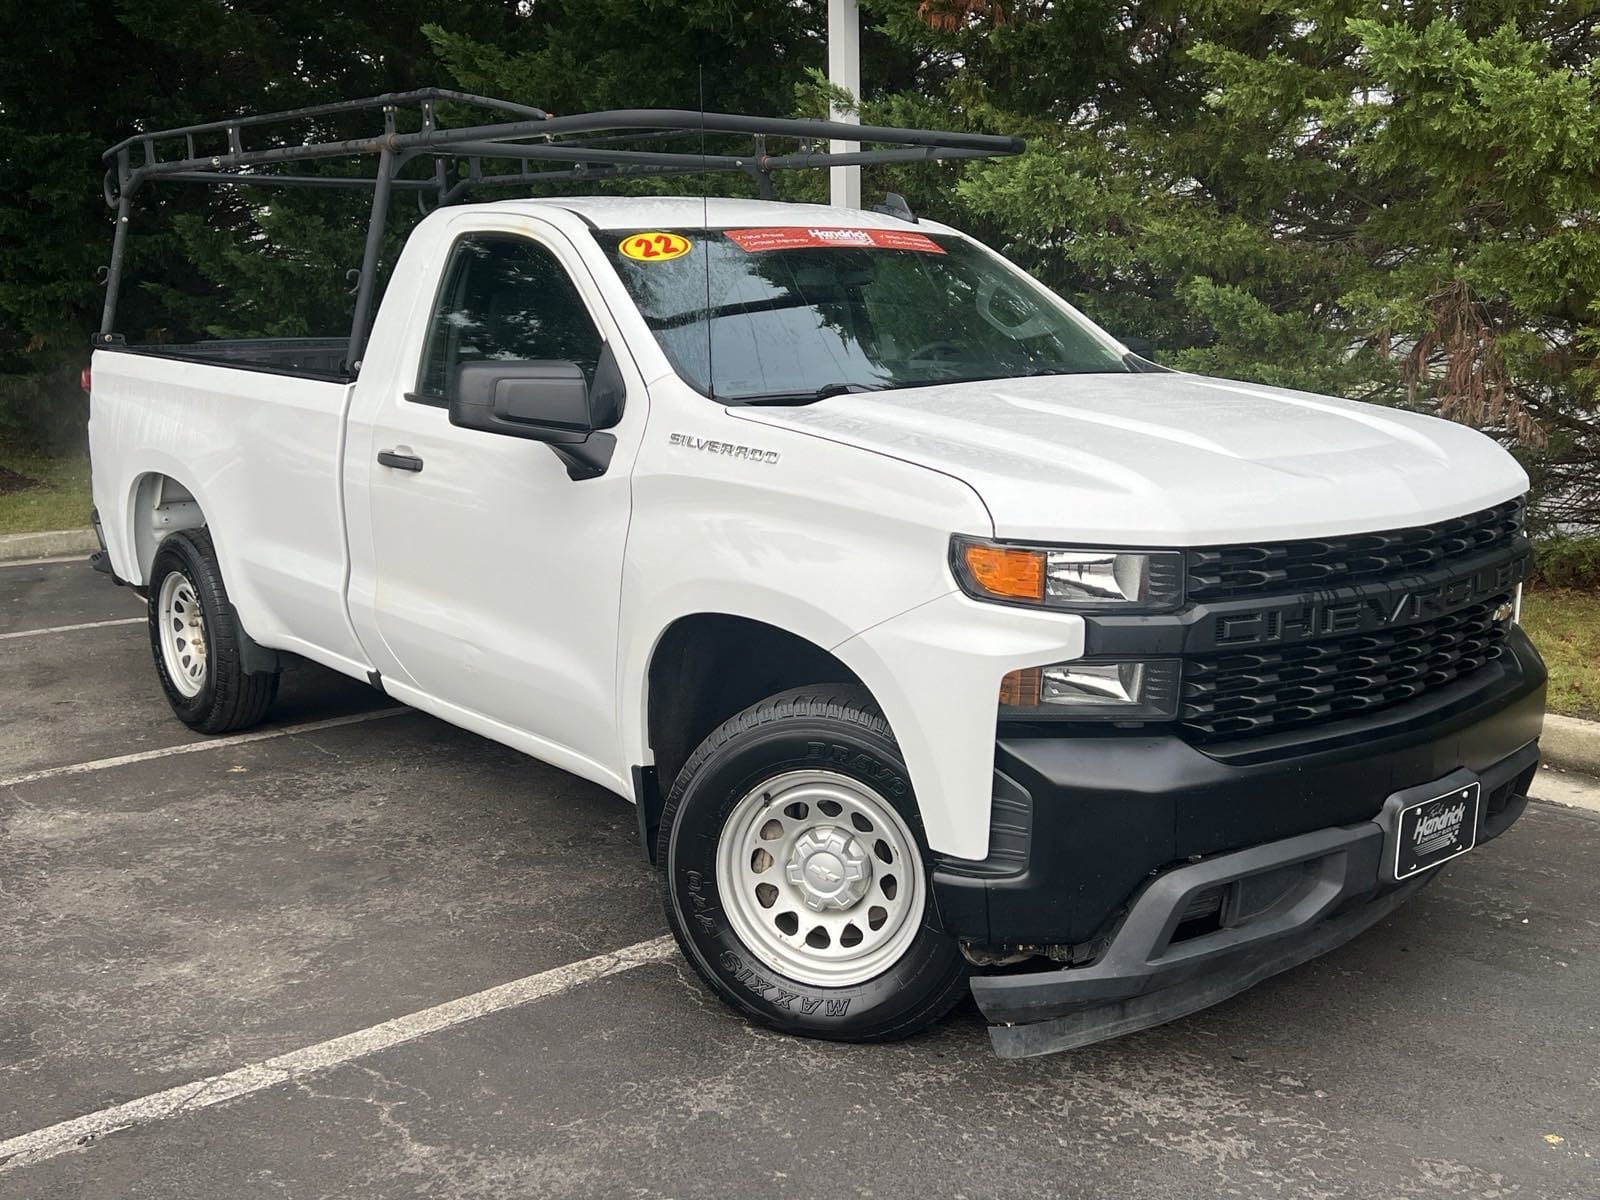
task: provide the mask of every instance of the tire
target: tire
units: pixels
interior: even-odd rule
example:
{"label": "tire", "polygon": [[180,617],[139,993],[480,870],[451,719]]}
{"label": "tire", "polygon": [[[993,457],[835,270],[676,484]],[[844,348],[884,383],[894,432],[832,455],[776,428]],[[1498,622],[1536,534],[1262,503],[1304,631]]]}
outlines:
{"label": "tire", "polygon": [[228,598],[208,530],[203,528],[173,533],[162,541],[154,558],[149,584],[149,632],[155,664],[164,692],[176,715],[189,727],[209,735],[247,729],[263,721],[277,695],[279,672],[245,672],[240,662],[244,635]]}
{"label": "tire", "polygon": [[912,1035],[943,1016],[966,992],[967,967],[954,939],[939,928],[928,884],[927,851],[909,778],[888,724],[862,689],[847,685],[822,685],[786,691],[758,703],[716,728],[684,765],[663,807],[657,860],[665,864],[664,909],[684,955],[723,1000],[755,1022],[800,1036],[851,1042],[889,1041]]}

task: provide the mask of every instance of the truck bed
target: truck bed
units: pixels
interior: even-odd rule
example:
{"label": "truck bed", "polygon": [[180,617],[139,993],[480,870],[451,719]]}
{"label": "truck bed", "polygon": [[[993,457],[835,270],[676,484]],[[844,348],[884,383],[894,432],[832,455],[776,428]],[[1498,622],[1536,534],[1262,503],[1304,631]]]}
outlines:
{"label": "truck bed", "polygon": [[[346,617],[344,598],[346,551],[341,485],[344,427],[352,385],[305,367],[315,340],[278,339],[255,342],[201,342],[202,354],[190,355],[191,346],[97,347],[92,360],[93,398],[90,433],[95,499],[113,569],[127,582],[142,583],[158,542],[172,530],[204,522],[212,531],[233,603],[248,632],[265,646],[298,652],[309,645],[352,660],[360,655]],[[235,355],[258,356],[240,363]]]}

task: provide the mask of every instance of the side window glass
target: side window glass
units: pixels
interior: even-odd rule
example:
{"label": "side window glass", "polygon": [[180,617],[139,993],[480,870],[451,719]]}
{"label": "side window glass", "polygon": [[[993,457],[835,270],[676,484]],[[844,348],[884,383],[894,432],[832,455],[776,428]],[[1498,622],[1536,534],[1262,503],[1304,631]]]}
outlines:
{"label": "side window glass", "polygon": [[575,361],[591,383],[602,345],[602,339],[566,270],[548,249],[532,240],[508,235],[487,234],[464,237],[454,248],[431,322],[418,383],[419,399],[447,401],[457,365],[482,359]]}

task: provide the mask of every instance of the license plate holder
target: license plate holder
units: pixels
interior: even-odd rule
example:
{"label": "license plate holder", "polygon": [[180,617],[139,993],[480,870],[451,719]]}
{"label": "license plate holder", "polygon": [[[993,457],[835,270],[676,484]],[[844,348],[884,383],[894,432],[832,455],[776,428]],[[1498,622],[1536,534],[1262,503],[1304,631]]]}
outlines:
{"label": "license plate holder", "polygon": [[1481,784],[1476,778],[1448,778],[1393,794],[1386,803],[1383,823],[1387,831],[1386,873],[1391,880],[1399,881],[1424,872],[1467,852],[1476,846],[1481,804]]}

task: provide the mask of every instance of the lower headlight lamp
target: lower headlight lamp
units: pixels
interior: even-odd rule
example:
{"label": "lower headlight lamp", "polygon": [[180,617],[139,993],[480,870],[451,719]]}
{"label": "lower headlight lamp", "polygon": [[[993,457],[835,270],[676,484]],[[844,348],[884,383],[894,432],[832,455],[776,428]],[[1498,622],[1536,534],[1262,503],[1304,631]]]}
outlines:
{"label": "lower headlight lamp", "polygon": [[1108,720],[1132,721],[1173,719],[1177,716],[1182,664],[1176,659],[1154,660],[1082,660],[1010,671],[1002,680],[999,697],[1001,717],[1015,719]]}

